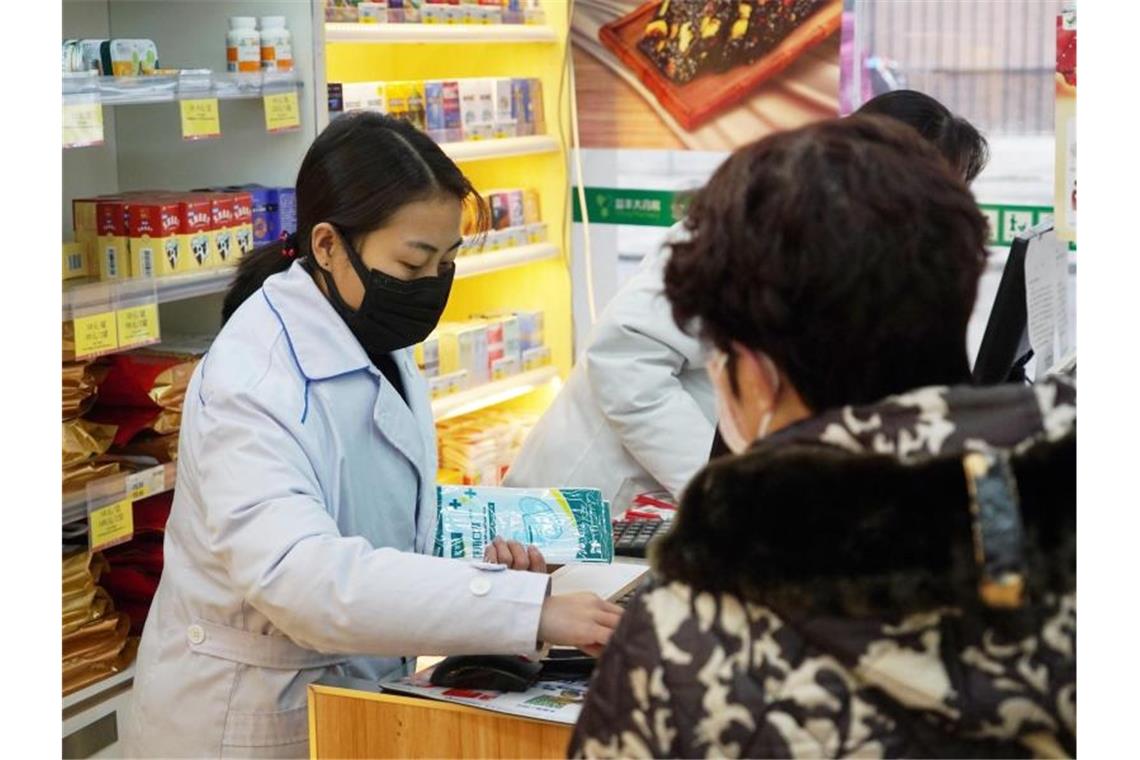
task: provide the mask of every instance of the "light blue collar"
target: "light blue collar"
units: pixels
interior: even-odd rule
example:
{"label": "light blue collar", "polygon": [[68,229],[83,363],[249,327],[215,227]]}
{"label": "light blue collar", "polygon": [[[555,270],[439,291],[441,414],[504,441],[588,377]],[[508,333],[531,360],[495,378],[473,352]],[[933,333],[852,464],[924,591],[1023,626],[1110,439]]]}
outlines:
{"label": "light blue collar", "polygon": [[366,353],[341,317],[333,308],[300,261],[295,261],[288,270],[267,279],[263,287],[263,294],[272,311],[281,323],[293,354],[304,377],[309,381],[319,381],[367,369],[376,373]]}

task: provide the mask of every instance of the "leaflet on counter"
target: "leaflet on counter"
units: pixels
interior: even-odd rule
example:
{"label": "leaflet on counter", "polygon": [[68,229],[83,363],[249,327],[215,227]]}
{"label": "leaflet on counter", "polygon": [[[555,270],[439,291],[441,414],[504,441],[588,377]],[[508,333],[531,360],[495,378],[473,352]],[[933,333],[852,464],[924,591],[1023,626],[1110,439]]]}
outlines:
{"label": "leaflet on counter", "polygon": [[613,558],[613,539],[610,506],[597,489],[532,489],[468,486],[438,486],[437,491],[438,520],[434,552],[437,556],[481,560],[487,544],[497,536],[536,546],[551,565],[584,562],[609,563]]}
{"label": "leaflet on counter", "polygon": [[412,675],[380,683],[383,690],[465,705],[511,715],[572,725],[578,720],[587,689],[588,680],[558,681],[540,681],[525,692],[504,692],[431,686],[430,679],[434,667]]}

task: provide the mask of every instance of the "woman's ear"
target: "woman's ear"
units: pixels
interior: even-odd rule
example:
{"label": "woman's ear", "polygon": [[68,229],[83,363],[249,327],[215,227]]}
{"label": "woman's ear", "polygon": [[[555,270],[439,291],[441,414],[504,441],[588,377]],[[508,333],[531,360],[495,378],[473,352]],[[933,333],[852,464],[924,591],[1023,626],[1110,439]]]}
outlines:
{"label": "woman's ear", "polygon": [[765,411],[774,408],[778,391],[778,378],[773,375],[767,361],[759,354],[740,343],[733,341],[732,347],[735,358],[736,377],[740,399],[750,407]]}
{"label": "woman's ear", "polygon": [[310,247],[314,260],[321,268],[331,272],[333,253],[339,245],[339,240],[336,232],[332,225],[323,222],[314,226],[311,234]]}

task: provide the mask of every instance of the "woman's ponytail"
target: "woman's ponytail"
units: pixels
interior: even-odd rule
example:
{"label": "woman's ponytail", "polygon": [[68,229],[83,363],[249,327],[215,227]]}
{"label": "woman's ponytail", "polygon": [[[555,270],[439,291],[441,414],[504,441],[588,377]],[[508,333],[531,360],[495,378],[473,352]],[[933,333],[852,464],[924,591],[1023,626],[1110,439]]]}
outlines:
{"label": "woman's ponytail", "polygon": [[235,278],[228,291],[223,302],[222,322],[223,326],[237,309],[252,295],[261,288],[266,279],[289,268],[297,256],[296,234],[294,234],[271,243],[259,247],[240,260]]}

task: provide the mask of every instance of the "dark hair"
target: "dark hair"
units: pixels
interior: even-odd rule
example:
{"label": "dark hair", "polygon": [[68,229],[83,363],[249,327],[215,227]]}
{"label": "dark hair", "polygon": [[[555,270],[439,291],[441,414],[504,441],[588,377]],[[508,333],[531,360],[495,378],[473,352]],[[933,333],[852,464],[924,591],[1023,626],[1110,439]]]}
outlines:
{"label": "dark hair", "polygon": [[[464,174],[432,139],[407,122],[373,112],[360,112],[336,118],[313,142],[302,161],[296,181],[297,224],[295,250],[297,258],[310,254],[311,232],[318,223],[331,223],[355,245],[367,233],[380,228],[403,206],[441,192],[473,206],[480,231],[486,227],[486,206]],[[223,324],[270,276],[289,268],[293,259],[285,254],[283,240],[257,248],[240,261],[238,272],[223,304]]]}
{"label": "dark hair", "polygon": [[970,376],[966,345],[967,327],[986,257],[987,223],[961,178],[953,174],[933,148],[910,129],[883,117],[852,116],[773,135],[735,151],[693,201],[687,219],[688,239],[674,244],[665,273],[665,288],[677,324],[686,330],[696,319],[701,337],[727,352],[732,340],[769,355],[813,411],[851,403],[871,403],[889,395],[926,385],[967,382]]}
{"label": "dark hair", "polygon": [[985,167],[989,160],[988,142],[969,121],[953,114],[942,104],[931,96],[912,90],[894,90],[872,98],[857,110],[856,114],[886,116],[909,125],[935,146],[964,179],[967,184],[971,183]]}

